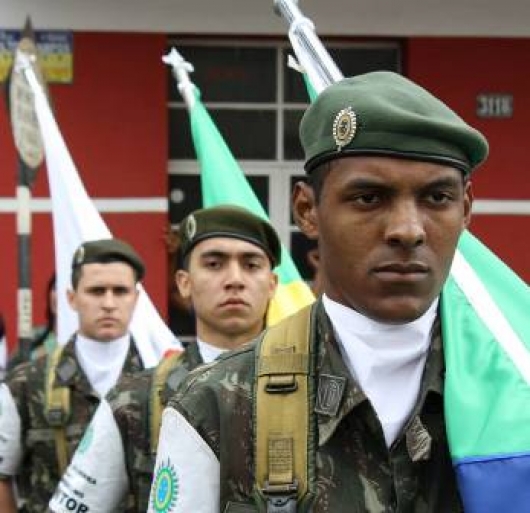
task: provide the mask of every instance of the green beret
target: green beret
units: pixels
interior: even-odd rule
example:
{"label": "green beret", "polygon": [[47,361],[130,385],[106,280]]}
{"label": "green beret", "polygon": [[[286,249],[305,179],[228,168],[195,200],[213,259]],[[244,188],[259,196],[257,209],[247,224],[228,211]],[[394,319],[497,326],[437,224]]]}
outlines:
{"label": "green beret", "polygon": [[118,261],[129,264],[134,270],[138,281],[142,279],[145,273],[145,269],[143,261],[133,248],[127,243],[119,239],[114,238],[110,239],[105,239],[83,242],[77,249],[74,254],[72,262],[72,269],[91,263],[106,263]]}
{"label": "green beret", "polygon": [[273,268],[281,262],[281,243],[275,230],[268,222],[243,208],[231,205],[221,205],[213,207],[197,210],[188,215],[180,224],[181,245],[180,250],[183,259],[187,256],[196,244],[204,240],[215,237],[223,237],[239,239],[255,245],[264,250],[271,262]]}
{"label": "green beret", "polygon": [[467,174],[486,159],[489,146],[482,134],[464,122],[456,113],[426,90],[401,75],[390,72],[373,72],[344,79],[326,88],[304,114],[300,127],[300,139],[305,152],[305,169],[309,173],[321,163],[346,156],[367,155],[387,156],[438,163],[455,167]]}

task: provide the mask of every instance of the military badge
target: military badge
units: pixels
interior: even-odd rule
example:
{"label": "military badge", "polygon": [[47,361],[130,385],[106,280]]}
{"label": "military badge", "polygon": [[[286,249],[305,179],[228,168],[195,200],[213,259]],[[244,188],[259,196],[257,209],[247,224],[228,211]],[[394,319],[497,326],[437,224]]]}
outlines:
{"label": "military badge", "polygon": [[197,223],[195,218],[193,215],[189,215],[187,219],[185,228],[187,237],[190,241],[193,240],[197,230]]}
{"label": "military badge", "polygon": [[80,265],[83,263],[85,255],[85,249],[83,245],[81,245],[78,249],[75,255],[74,262],[75,260],[76,265]]}
{"label": "military badge", "polygon": [[357,117],[351,106],[341,110],[335,117],[333,125],[333,137],[339,151],[351,142],[355,136],[357,128]]}
{"label": "military badge", "polygon": [[334,376],[326,374],[320,374],[319,378],[315,409],[316,412],[331,417],[336,416],[339,409],[346,385],[346,378],[339,376]]}

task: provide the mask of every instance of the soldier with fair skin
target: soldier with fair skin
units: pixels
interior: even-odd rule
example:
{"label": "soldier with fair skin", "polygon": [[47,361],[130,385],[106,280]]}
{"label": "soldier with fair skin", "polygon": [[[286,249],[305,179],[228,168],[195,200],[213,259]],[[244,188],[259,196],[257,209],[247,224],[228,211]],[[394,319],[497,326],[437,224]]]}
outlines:
{"label": "soldier with fair skin", "polygon": [[[182,298],[191,301],[196,317],[196,342],[187,344],[184,353],[167,356],[156,369],[123,377],[98,410],[89,430],[94,434],[90,445],[75,455],[50,504],[50,509],[56,513],[68,512],[73,500],[80,497],[79,506],[89,511],[115,513],[120,503],[127,497],[127,512],[146,512],[152,477],[157,438],[162,408],[189,371],[203,363],[208,364],[225,351],[237,348],[257,337],[263,329],[268,305],[276,289],[277,278],[273,271],[280,258],[280,244],[277,234],[268,223],[243,209],[231,206],[220,206],[195,211],[182,221],[180,230],[183,265],[176,273],[175,279]],[[105,466],[100,465],[104,458]]]}
{"label": "soldier with fair skin", "polygon": [[[68,301],[78,315],[79,329],[65,346],[48,355],[44,355],[31,362],[24,363],[11,370],[0,390],[0,497],[1,511],[8,513],[16,511],[13,495],[12,481],[18,476],[18,491],[28,513],[44,512],[61,474],[78,444],[85,428],[100,401],[114,385],[122,371],[139,371],[143,367],[129,332],[129,325],[138,296],[137,284],[144,274],[143,262],[131,246],[116,238],[83,243],[75,253],[72,264],[72,287],[68,292]],[[54,396],[62,398],[59,406],[53,400]]]}
{"label": "soldier with fair skin", "polygon": [[[443,403],[443,338],[438,317],[438,303],[460,236],[470,221],[472,200],[470,174],[487,156],[487,143],[481,135],[435,97],[411,81],[393,73],[377,72],[346,79],[324,90],[303,116],[300,129],[309,182],[295,185],[292,208],[297,225],[309,237],[317,241],[323,294],[313,307],[300,312],[264,333],[253,347],[235,352],[208,368],[189,375],[164,411],[149,511],[224,513],[308,513],[452,513],[463,511],[446,439]],[[185,456],[200,454],[191,464]],[[184,456],[178,447],[190,448]],[[297,415],[289,420],[295,404]]]}

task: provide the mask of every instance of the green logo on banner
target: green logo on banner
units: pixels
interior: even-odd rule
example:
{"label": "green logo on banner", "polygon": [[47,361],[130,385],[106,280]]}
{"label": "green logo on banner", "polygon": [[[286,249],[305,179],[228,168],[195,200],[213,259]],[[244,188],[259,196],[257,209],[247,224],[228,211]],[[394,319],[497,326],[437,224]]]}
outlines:
{"label": "green logo on banner", "polygon": [[158,513],[171,513],[177,501],[178,491],[178,478],[175,469],[168,458],[167,463],[162,462],[158,469],[157,469],[153,485],[153,490],[151,500],[154,510]]}

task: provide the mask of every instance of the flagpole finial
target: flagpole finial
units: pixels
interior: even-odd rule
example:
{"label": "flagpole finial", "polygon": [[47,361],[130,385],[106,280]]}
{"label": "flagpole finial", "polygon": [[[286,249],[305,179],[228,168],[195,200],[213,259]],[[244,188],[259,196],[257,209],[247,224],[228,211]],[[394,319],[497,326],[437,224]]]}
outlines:
{"label": "flagpole finial", "polygon": [[287,66],[292,69],[302,74],[306,73],[305,72],[304,68],[292,54],[288,54],[287,59]]}
{"label": "flagpole finial", "polygon": [[162,61],[166,64],[172,67],[173,74],[178,84],[178,88],[188,108],[191,109],[195,102],[195,97],[194,93],[195,87],[188,74],[193,72],[194,68],[192,64],[184,59],[182,55],[173,47],[168,54],[162,57]]}

